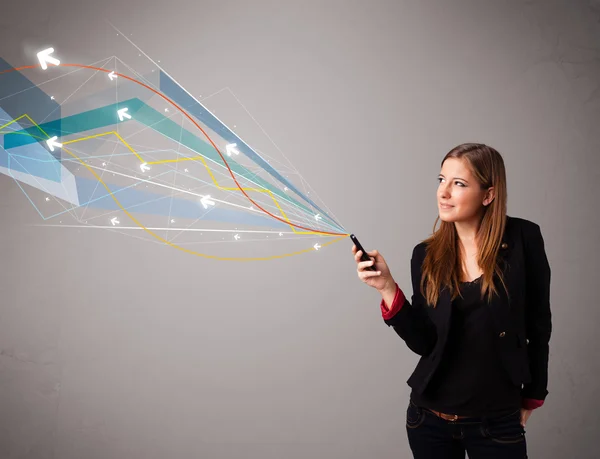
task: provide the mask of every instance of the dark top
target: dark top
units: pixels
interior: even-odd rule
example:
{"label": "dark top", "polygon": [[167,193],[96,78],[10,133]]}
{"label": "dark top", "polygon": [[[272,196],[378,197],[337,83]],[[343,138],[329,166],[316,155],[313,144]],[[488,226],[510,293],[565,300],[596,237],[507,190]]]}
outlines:
{"label": "dark top", "polygon": [[421,397],[414,390],[410,397],[418,405],[445,413],[469,416],[484,416],[521,407],[521,388],[513,385],[504,369],[494,346],[494,331],[492,325],[492,317],[488,310],[486,301],[480,299],[480,277],[474,281],[461,283],[460,288],[463,298],[459,296],[451,303],[451,323],[446,347],[438,368]]}

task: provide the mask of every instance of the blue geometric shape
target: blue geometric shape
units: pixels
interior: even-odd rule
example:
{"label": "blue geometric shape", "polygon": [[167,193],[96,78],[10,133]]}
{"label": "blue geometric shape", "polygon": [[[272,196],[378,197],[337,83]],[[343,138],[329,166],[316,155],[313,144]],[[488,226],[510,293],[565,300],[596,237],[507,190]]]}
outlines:
{"label": "blue geometric shape", "polygon": [[[0,74],[0,108],[9,115],[7,119],[16,119],[27,113],[36,123],[40,123],[48,118],[57,120],[57,129],[60,133],[61,106],[39,87],[34,84],[19,71],[11,71],[9,72]],[[0,72],[14,68],[5,60],[0,57]],[[59,161],[61,157],[60,150],[56,149],[52,154]],[[44,137],[42,133],[38,131],[35,136],[40,137]],[[38,138],[37,143],[43,140]]]}

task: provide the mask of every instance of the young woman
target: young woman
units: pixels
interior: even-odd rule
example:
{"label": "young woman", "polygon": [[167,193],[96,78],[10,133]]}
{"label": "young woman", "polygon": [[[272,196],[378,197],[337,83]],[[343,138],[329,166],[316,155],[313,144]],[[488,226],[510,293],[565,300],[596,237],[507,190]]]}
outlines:
{"label": "young woman", "polygon": [[[552,325],[549,300],[550,270],[539,225],[527,220],[506,215],[507,190],[504,162],[497,150],[482,144],[462,144],[451,150],[442,160],[437,199],[439,213],[431,236],[414,247],[411,262],[413,296],[410,302],[394,280],[383,256],[376,250],[367,253],[372,261],[360,262],[361,252],[352,247],[359,279],[380,292],[383,319],[406,343],[409,348],[421,357],[408,382],[411,393],[406,415],[406,427],[409,444],[415,459],[464,458],[467,451],[469,459],[526,458],[525,424],[533,409],[542,406],[547,394],[549,343]],[[377,271],[365,270],[372,265]]]}

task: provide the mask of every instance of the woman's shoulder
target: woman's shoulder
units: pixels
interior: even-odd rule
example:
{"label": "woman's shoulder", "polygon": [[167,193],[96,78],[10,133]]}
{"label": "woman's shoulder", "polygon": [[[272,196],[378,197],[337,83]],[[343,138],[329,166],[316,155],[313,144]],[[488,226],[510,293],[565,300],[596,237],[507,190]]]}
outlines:
{"label": "woman's shoulder", "polygon": [[533,221],[521,217],[507,216],[506,224],[508,232],[510,233],[514,231],[519,233],[521,237],[526,238],[536,236],[541,233],[540,225]]}
{"label": "woman's shoulder", "polygon": [[539,225],[533,221],[520,217],[510,216],[508,215],[506,216],[507,220],[507,225],[511,225],[516,227],[527,228],[527,229],[539,227]]}
{"label": "woman's shoulder", "polygon": [[415,259],[419,260],[423,260],[425,257],[428,244],[428,240],[423,240],[416,244],[413,249],[412,257]]}

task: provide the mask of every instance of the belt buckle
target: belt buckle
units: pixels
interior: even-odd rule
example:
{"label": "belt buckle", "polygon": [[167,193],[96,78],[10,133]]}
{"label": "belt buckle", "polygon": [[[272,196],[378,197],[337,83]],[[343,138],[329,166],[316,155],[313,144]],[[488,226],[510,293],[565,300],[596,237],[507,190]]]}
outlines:
{"label": "belt buckle", "polygon": [[444,413],[443,414],[444,418],[449,421],[454,421],[458,420],[459,416],[455,414],[453,415],[448,414]]}

